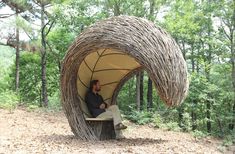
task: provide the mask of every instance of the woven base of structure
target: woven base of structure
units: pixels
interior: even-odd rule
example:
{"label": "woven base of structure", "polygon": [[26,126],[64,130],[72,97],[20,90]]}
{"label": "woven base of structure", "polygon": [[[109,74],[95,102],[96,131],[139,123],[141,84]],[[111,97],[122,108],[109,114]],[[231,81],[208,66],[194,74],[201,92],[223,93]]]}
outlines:
{"label": "woven base of structure", "polygon": [[[79,89],[76,84],[77,80],[78,68],[85,58],[88,55],[101,49],[111,49],[120,51],[135,59],[141,67],[143,69],[148,73],[152,80],[162,101],[169,106],[179,105],[184,99],[188,90],[188,79],[186,63],[178,46],[169,34],[149,21],[144,19],[130,16],[117,16],[119,17],[114,17],[98,22],[85,30],[74,42],[70,47],[62,63],[61,80],[61,94],[63,107],[72,130],[75,135],[85,140],[97,140],[100,136],[96,136],[94,132],[84,119],[81,107],[81,100],[78,96]],[[134,70],[130,70],[120,81],[113,93],[112,101],[115,101],[118,92],[125,81],[129,79],[138,69]]]}

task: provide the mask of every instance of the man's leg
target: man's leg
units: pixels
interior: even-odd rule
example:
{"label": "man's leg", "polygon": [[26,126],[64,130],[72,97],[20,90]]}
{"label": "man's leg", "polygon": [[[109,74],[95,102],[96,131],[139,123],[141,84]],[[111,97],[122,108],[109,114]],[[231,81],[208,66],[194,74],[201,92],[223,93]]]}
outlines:
{"label": "man's leg", "polygon": [[102,113],[98,116],[96,117],[105,118],[113,118],[114,126],[116,126],[116,125],[121,123],[122,121],[121,115],[117,105],[114,105],[110,106],[110,107],[106,109],[106,111]]}
{"label": "man's leg", "polygon": [[[117,105],[113,105],[111,106],[106,110],[110,110],[113,114],[112,117],[113,115],[114,122],[114,126],[116,126],[118,124],[122,123],[122,120],[120,111]],[[115,129],[116,138],[119,139],[125,138],[125,137],[122,132],[122,130],[119,130]]]}
{"label": "man's leg", "polygon": [[[107,110],[99,115],[98,118],[113,118],[114,127],[115,127],[115,123],[119,124],[121,122],[117,123],[119,120],[117,117],[118,121],[115,121],[114,123],[114,115],[110,109],[108,110],[107,108]],[[121,130],[119,130],[113,129],[115,130],[116,138],[119,139],[124,138],[124,137]],[[113,109],[111,110],[116,110],[117,109]],[[117,111],[113,111],[115,112]],[[121,115],[120,116],[121,118]]]}
{"label": "man's leg", "polygon": [[111,111],[107,111],[106,109],[106,111],[97,116],[97,118],[113,118],[113,115]]}
{"label": "man's leg", "polygon": [[108,111],[110,111],[112,114],[113,119],[114,123],[114,127],[115,126],[118,124],[122,123],[122,119],[121,116],[120,111],[117,105],[113,105],[109,107],[105,110]]}

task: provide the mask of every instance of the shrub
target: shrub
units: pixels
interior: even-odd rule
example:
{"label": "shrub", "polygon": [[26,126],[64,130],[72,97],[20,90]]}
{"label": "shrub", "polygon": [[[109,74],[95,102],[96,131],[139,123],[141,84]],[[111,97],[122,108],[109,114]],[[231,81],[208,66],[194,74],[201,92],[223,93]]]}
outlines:
{"label": "shrub", "polygon": [[15,92],[8,90],[7,91],[1,92],[0,95],[0,108],[7,109],[11,112],[12,112],[12,110],[16,108],[18,103],[19,103],[19,96],[17,96]]}
{"label": "shrub", "polygon": [[140,125],[146,124],[152,122],[153,122],[153,118],[152,115],[154,115],[150,112],[142,111],[137,111],[136,110],[129,112],[129,113],[128,115],[127,113],[125,117],[129,120]]}
{"label": "shrub", "polygon": [[209,135],[205,132],[199,131],[200,130],[196,130],[192,132],[192,134],[195,138],[199,138],[200,139],[205,137]]}
{"label": "shrub", "polygon": [[161,128],[163,124],[163,119],[160,114],[155,114],[153,118],[153,121],[154,127],[159,128]]}
{"label": "shrub", "polygon": [[184,130],[184,131],[188,131],[188,132],[192,130],[192,124],[191,117],[189,113],[185,112],[184,114],[183,112],[183,121],[182,126]]}
{"label": "shrub", "polygon": [[[36,54],[27,52],[23,52],[21,55],[20,62],[20,74],[19,90],[19,94],[21,97],[21,101],[23,101],[25,103],[30,103],[32,104],[39,101],[40,99],[41,84],[40,75],[40,58],[39,54]],[[15,65],[12,65],[11,70],[11,74],[10,74],[12,82],[10,87],[14,87],[15,81]]]}
{"label": "shrub", "polygon": [[177,122],[169,122],[167,123],[163,123],[161,126],[161,128],[169,131],[171,130],[174,131],[180,131],[181,129],[178,124]]}
{"label": "shrub", "polygon": [[[231,134],[233,135],[228,135],[224,137],[223,144],[223,146],[230,146],[234,144],[235,144],[235,133]],[[234,132],[235,132],[235,131],[234,130]]]}
{"label": "shrub", "polygon": [[50,103],[48,104],[48,108],[49,110],[58,111],[62,110],[62,108],[60,98],[60,94],[59,93],[61,92],[58,91],[53,94],[55,95],[49,96],[49,98],[48,98]]}

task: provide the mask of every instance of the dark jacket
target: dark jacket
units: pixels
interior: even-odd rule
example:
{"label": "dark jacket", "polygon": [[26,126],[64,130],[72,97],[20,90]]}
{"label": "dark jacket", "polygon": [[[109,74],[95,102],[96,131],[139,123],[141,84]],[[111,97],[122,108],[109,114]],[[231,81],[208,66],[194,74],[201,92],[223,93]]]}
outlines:
{"label": "dark jacket", "polygon": [[[102,113],[105,112],[105,109],[100,109],[100,105],[103,103],[105,103],[106,104],[103,99],[102,96],[97,93],[96,94],[89,90],[86,94],[85,99],[85,103],[86,101],[88,109],[94,118],[95,117],[96,117]],[[107,105],[106,106],[107,108]]]}

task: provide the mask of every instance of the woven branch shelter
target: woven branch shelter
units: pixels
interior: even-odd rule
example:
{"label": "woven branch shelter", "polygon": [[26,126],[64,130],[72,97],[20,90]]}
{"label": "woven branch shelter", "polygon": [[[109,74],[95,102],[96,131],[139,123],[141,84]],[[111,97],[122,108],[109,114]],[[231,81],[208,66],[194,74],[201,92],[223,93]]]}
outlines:
{"label": "woven branch shelter", "polygon": [[62,63],[61,80],[61,84],[62,104],[72,131],[76,136],[84,140],[99,140],[115,138],[113,131],[111,119],[96,119],[91,117],[84,100],[85,94],[89,86],[90,80],[95,79],[99,79],[102,89],[100,93],[103,97],[105,101],[111,104],[117,104],[116,100],[119,91],[125,82],[139,71],[145,70],[151,78],[160,97],[166,105],[171,106],[179,105],[184,99],[188,90],[188,80],[186,63],[177,44],[167,32],[153,23],[145,19],[131,16],[119,16],[117,17],[112,17],[96,23],[82,32],[70,47]]}

